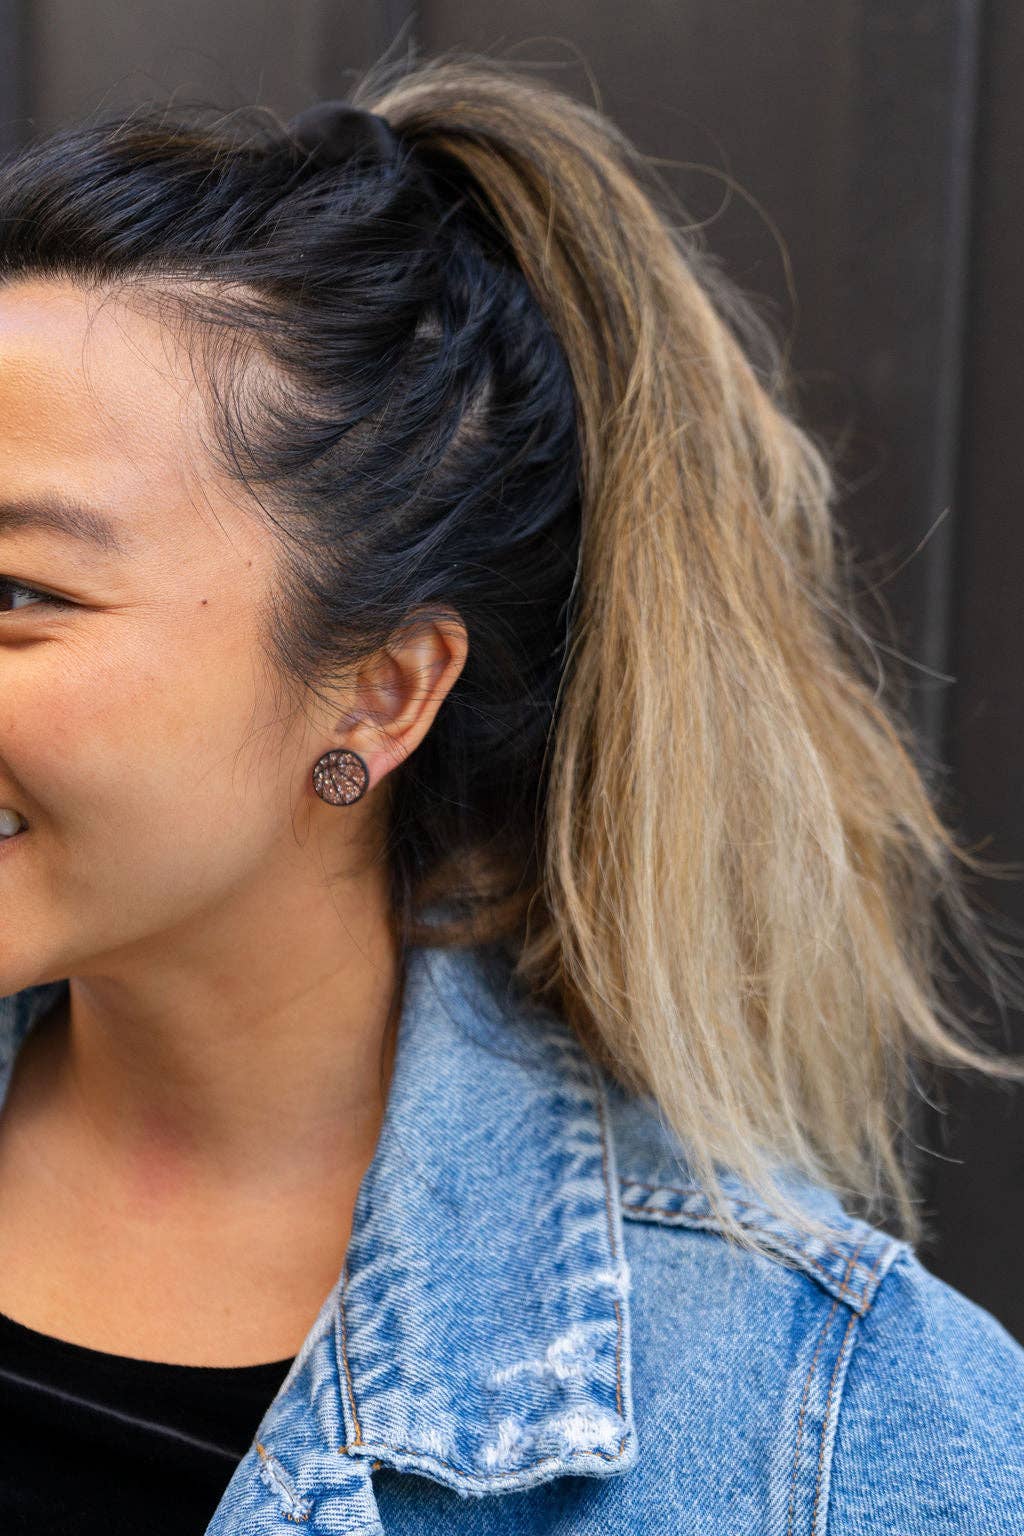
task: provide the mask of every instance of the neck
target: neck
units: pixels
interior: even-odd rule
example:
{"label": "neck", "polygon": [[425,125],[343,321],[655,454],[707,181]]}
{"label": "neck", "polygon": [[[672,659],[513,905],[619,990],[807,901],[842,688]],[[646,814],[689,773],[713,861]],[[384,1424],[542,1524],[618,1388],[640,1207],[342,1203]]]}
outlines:
{"label": "neck", "polygon": [[401,967],[383,901],[369,900],[363,886],[346,909],[343,890],[330,902],[302,903],[293,923],[278,909],[270,932],[246,926],[244,914],[222,906],[201,930],[143,954],[124,955],[70,979],[67,1010],[32,1033],[17,1060],[10,1096],[38,1124],[59,1125],[62,1145],[73,1146],[94,1190],[98,1174],[130,1206],[152,1214],[253,1196],[316,1201],[351,1184],[353,1170],[365,1167],[379,1133],[392,1064]]}

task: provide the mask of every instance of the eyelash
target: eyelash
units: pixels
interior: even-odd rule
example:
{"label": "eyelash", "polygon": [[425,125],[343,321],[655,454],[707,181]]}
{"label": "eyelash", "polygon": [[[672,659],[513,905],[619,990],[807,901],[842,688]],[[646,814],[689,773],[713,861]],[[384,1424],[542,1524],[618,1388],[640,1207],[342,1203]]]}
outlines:
{"label": "eyelash", "polygon": [[[36,603],[28,605],[32,607],[49,606],[59,609],[69,609],[76,605],[71,602],[0,575],[0,591],[5,588],[23,595],[27,594],[42,599],[42,604]],[[19,612],[23,609],[13,609],[7,610],[0,608],[0,618],[8,612]]]}

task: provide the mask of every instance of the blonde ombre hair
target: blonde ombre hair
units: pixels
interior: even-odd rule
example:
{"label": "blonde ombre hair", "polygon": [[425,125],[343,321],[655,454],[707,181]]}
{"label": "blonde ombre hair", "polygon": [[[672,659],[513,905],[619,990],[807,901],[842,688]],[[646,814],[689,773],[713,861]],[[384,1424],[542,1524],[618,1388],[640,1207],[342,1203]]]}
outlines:
{"label": "blonde ombre hair", "polygon": [[833,515],[837,480],[824,451],[795,419],[792,387],[769,329],[673,210],[651,166],[604,115],[506,62],[449,54],[368,71],[351,96],[392,124],[353,157],[323,163],[278,119],[230,112],[210,125],[143,110],[74,128],[18,152],[0,168],[0,278],[54,274],[179,302],[189,338],[205,341],[223,466],[251,486],[281,542],[281,585],[266,619],[267,652],[298,694],[376,653],[412,615],[458,615],[470,636],[466,663],[415,752],[374,789],[402,940],[453,946],[500,940],[527,992],[566,1016],[592,1055],[628,1092],[652,1095],[731,1239],[758,1247],[726,1198],[720,1175],[736,1173],[767,1206],[812,1231],[824,1230],[784,1189],[783,1171],[809,1177],[919,1242],[910,1121],[920,1066],[976,1070],[1007,1083],[1024,1079],[1024,1063],[984,1048],[961,1020],[941,958],[960,947],[996,989],[1020,997],[967,896],[968,878],[988,869],[942,822],[899,702],[882,700],[880,647],[854,609],[852,563]]}
{"label": "blonde ombre hair", "polygon": [[[723,1197],[719,1170],[734,1169],[769,1206],[817,1233],[828,1231],[790,1201],[775,1176],[787,1164],[875,1216],[892,1208],[898,1231],[916,1243],[924,1231],[905,1145],[917,1062],[1024,1079],[1024,1061],[997,1055],[973,1038],[944,992],[940,963],[943,917],[996,986],[1016,984],[996,958],[966,892],[965,874],[987,869],[942,822],[916,761],[913,738],[897,704],[880,699],[880,649],[853,608],[850,557],[833,516],[837,481],[823,450],[797,421],[777,347],[770,379],[760,376],[740,338],[745,332],[775,346],[749,301],[714,265],[691,232],[670,222],[649,164],[603,114],[508,64],[459,54],[433,57],[396,81],[371,71],[354,96],[418,145],[462,166],[505,234],[571,366],[582,447],[582,538],[572,639],[550,748],[543,862],[535,887],[505,912],[449,929],[447,943],[493,937],[526,919],[516,970],[535,995],[557,1003],[598,1060],[630,1091],[652,1094],[732,1240],[757,1248]],[[509,871],[483,855],[438,873],[428,894],[508,889]]]}

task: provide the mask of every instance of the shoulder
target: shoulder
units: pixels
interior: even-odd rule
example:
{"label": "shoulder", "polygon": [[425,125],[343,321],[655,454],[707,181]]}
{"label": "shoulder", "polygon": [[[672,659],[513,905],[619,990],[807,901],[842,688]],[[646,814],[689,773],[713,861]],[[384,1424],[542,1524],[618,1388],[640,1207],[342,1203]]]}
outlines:
{"label": "shoulder", "polygon": [[[779,1531],[789,1536],[876,1536],[877,1532],[974,1534],[1024,1531],[1024,1351],[994,1317],[930,1272],[907,1243],[847,1213],[833,1193],[805,1183],[796,1189],[802,1204],[839,1230],[827,1244],[788,1226],[763,1209],[737,1181],[727,1182],[734,1215],[756,1231],[767,1252],[752,1254],[728,1242],[651,1100],[630,1099],[608,1085],[609,1129],[630,1285],[630,1344],[633,1396],[641,1466],[671,1465],[674,1530]],[[647,1489],[642,1475],[635,1491],[645,1500],[664,1501],[666,1493]],[[677,1524],[684,1507],[691,1523]]]}
{"label": "shoulder", "polygon": [[847,1375],[835,1446],[832,1500],[838,1515],[830,1529],[838,1536],[874,1530],[881,1507],[891,1528],[903,1531],[1024,1532],[1024,1351],[992,1315],[934,1275],[906,1248],[897,1257],[868,1314],[861,1321]]}

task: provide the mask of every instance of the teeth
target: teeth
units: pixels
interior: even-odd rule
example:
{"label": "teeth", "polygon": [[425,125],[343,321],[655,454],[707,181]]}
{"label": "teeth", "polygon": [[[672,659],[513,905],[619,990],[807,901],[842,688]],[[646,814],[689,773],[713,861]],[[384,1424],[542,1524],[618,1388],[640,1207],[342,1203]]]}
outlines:
{"label": "teeth", "polygon": [[23,820],[18,812],[3,807],[0,811],[0,837],[8,837],[20,831],[24,825]]}

